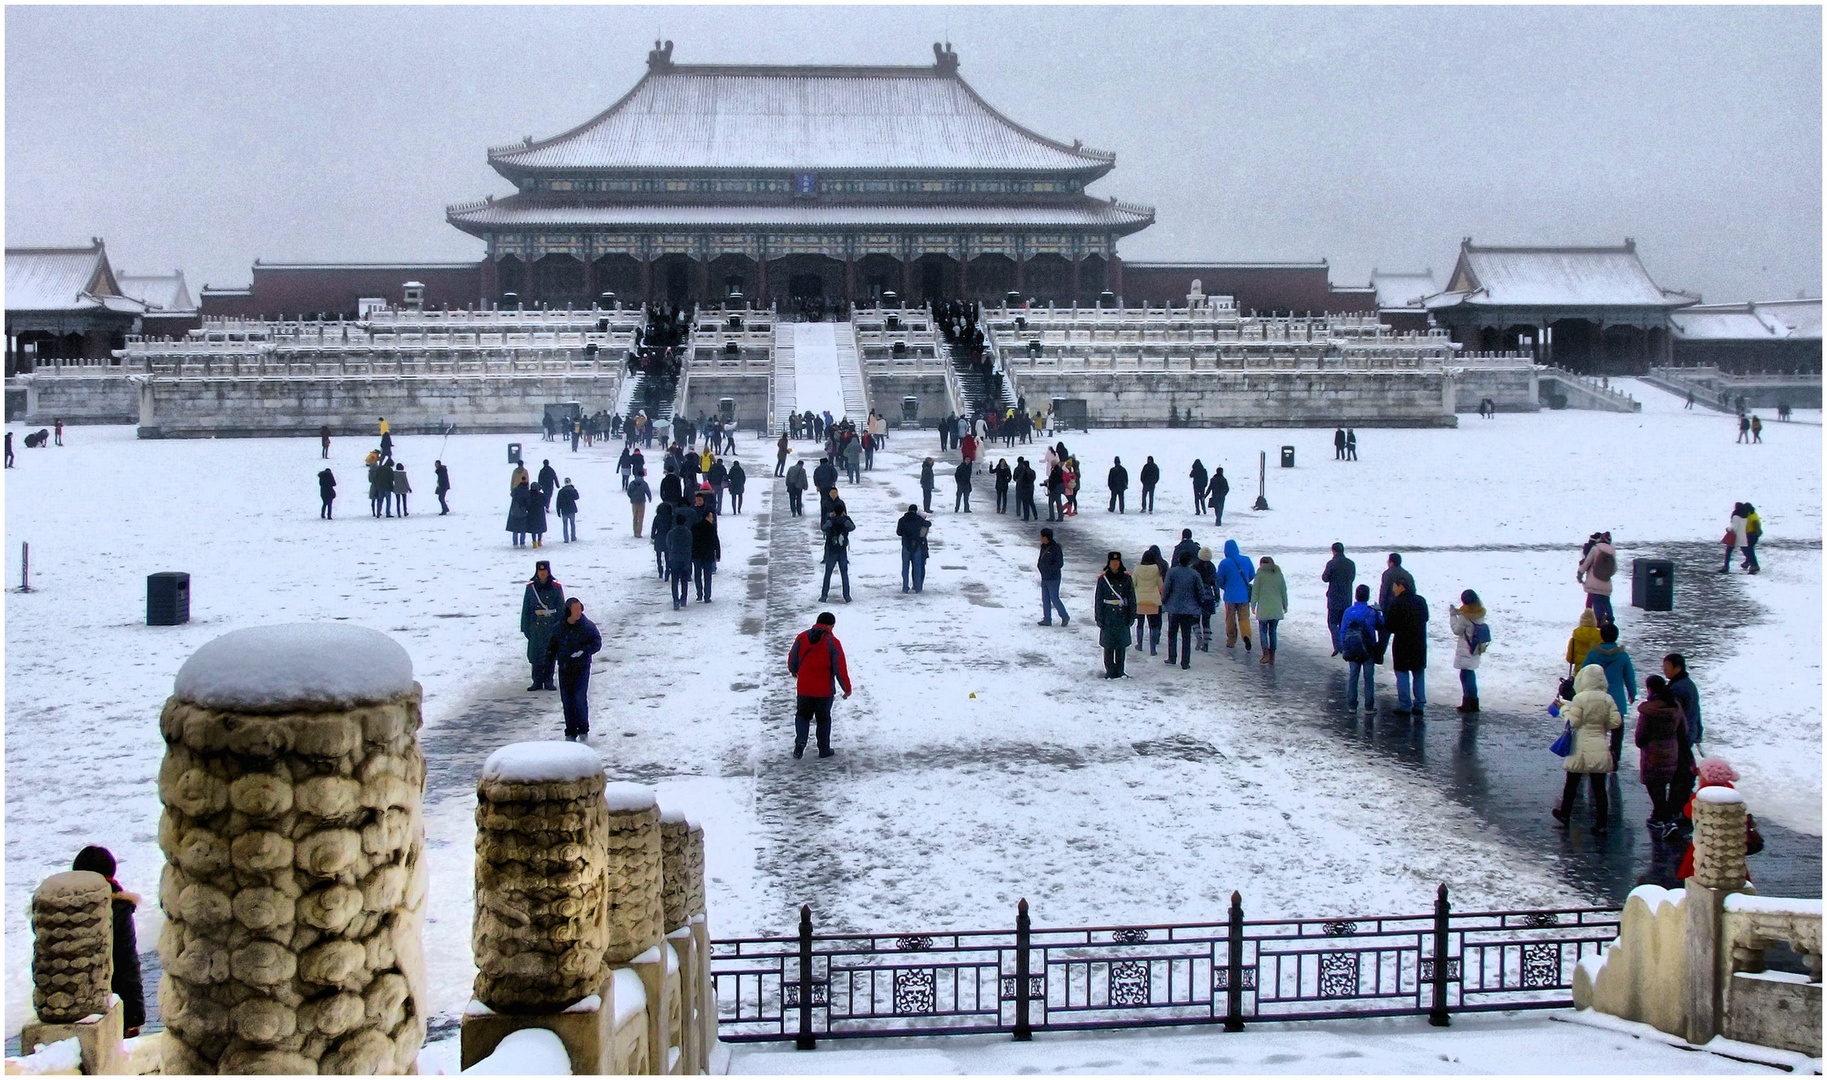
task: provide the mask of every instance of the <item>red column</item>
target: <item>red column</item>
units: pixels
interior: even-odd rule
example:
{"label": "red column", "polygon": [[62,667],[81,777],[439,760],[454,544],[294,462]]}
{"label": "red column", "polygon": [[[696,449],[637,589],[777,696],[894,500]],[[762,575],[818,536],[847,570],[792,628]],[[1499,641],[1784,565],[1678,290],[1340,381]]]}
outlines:
{"label": "red column", "polygon": [[534,257],[532,245],[528,245],[523,261],[524,267],[524,281],[521,296],[522,303],[529,308],[534,306],[538,298],[537,265]]}
{"label": "red column", "polygon": [[971,294],[970,289],[968,266],[969,262],[968,251],[961,243],[958,255],[958,300],[968,300]]}
{"label": "red column", "polygon": [[594,306],[598,299],[599,291],[597,287],[595,262],[586,249],[586,253],[583,257],[583,283],[583,290],[586,305]]}
{"label": "red column", "polygon": [[769,287],[766,251],[762,248],[758,261],[758,281],[757,296],[751,301],[751,308],[762,309],[768,306]]}
{"label": "red column", "polygon": [[641,257],[640,282],[641,300],[645,302],[651,301],[653,296],[652,283],[651,251],[644,248]]}
{"label": "red column", "polygon": [[854,305],[856,298],[856,280],[854,251],[847,248],[845,258],[845,300],[847,304]]}
{"label": "red column", "polygon": [[901,303],[905,306],[913,304],[912,294],[913,290],[913,270],[914,258],[910,248],[902,260],[902,276]]}
{"label": "red column", "polygon": [[1122,261],[1112,248],[1108,256],[1107,287],[1120,299],[1123,294]]}
{"label": "red column", "polygon": [[699,270],[699,285],[697,303],[704,305],[710,304],[714,298],[712,294],[709,252],[707,247],[700,249]]}
{"label": "red column", "polygon": [[1018,249],[1015,261],[1014,289],[1026,300],[1025,271],[1026,254]]}
{"label": "red column", "polygon": [[1075,250],[1070,257],[1070,269],[1069,284],[1071,295],[1070,300],[1075,302],[1081,297],[1081,266],[1079,254]]}
{"label": "red column", "polygon": [[494,305],[499,300],[499,286],[498,263],[491,243],[491,250],[485,257],[480,268],[480,304],[485,307]]}

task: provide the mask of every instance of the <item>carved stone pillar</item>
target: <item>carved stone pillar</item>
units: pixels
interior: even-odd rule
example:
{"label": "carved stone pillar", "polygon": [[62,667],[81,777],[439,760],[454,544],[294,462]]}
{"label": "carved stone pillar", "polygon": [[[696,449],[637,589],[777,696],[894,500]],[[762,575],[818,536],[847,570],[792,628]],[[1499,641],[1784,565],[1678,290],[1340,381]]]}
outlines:
{"label": "carved stone pillar", "polygon": [[1686,881],[1687,959],[1687,1040],[1701,1045],[1720,1033],[1723,1021],[1723,987],[1730,970],[1730,955],[1723,933],[1723,903],[1726,896],[1744,887],[1746,863],[1746,810],[1742,795],[1730,787],[1702,787],[1694,798],[1694,874]]}
{"label": "carved stone pillar", "polygon": [[589,747],[568,743],[534,742],[511,744],[493,753],[485,763],[478,789],[473,949],[478,971],[474,987],[477,1000],[501,1013],[558,1012],[598,990],[607,940],[605,901],[608,817],[602,794],[605,784],[600,758]]}
{"label": "carved stone pillar", "polygon": [[421,694],[405,650],[381,633],[339,623],[249,627],[207,643],[182,666],[159,722],[168,749],[157,782],[164,807],[159,840],[167,859],[159,896],[167,921],[158,946],[164,969],[159,1000],[168,1034],[165,1073],[406,1073],[413,1070],[425,1033],[421,924],[425,887],[421,809],[425,764],[418,742]]}
{"label": "carved stone pillar", "polygon": [[51,1024],[72,1024],[92,1014],[104,1012],[108,1006],[112,973],[111,889],[106,878],[88,871],[68,871],[48,877],[31,897],[33,1008],[40,1022]]}

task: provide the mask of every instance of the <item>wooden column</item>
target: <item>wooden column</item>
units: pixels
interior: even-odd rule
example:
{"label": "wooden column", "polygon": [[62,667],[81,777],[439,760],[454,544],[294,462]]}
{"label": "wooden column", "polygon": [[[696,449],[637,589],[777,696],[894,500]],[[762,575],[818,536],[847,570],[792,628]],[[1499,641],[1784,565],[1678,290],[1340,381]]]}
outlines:
{"label": "wooden column", "polygon": [[756,309],[763,309],[769,306],[769,289],[767,264],[768,256],[765,239],[757,243],[757,256],[758,276],[757,297],[751,302],[750,307]]}
{"label": "wooden column", "polygon": [[1070,257],[1070,264],[1069,285],[1072,302],[1076,303],[1081,296],[1081,269],[1079,252],[1075,248]]}
{"label": "wooden column", "polygon": [[851,305],[855,304],[857,291],[856,284],[856,272],[854,246],[853,240],[846,243],[845,258],[845,303]]}
{"label": "wooden column", "polygon": [[1020,293],[1025,301],[1026,296],[1025,271],[1026,255],[1025,244],[1018,243],[1015,258],[1014,290]]}
{"label": "wooden column", "polygon": [[1107,271],[1107,280],[1106,287],[1120,299],[1123,293],[1122,260],[1116,253],[1112,244],[1108,253]]}
{"label": "wooden column", "polygon": [[710,259],[708,245],[700,245],[699,262],[699,285],[697,303],[701,305],[707,305],[713,302],[711,280]]}
{"label": "wooden column", "polygon": [[587,245],[582,257],[584,266],[583,283],[583,291],[586,304],[593,307],[598,299],[599,291],[597,287],[596,268],[594,260],[592,256],[593,248]]}
{"label": "wooden column", "polygon": [[961,240],[958,246],[958,300],[968,300],[970,296],[969,269],[969,252],[967,243]]}
{"label": "wooden column", "polygon": [[911,247],[906,247],[903,252],[902,265],[902,287],[900,296],[902,305],[906,306],[912,304],[914,255]]}
{"label": "wooden column", "polygon": [[538,285],[536,271],[536,249],[532,237],[528,237],[523,253],[524,279],[521,297],[523,305],[528,308],[532,308],[538,300]]}
{"label": "wooden column", "polygon": [[499,288],[498,259],[492,242],[480,269],[480,306],[485,308],[494,306],[499,300]]}
{"label": "wooden column", "polygon": [[646,303],[653,299],[652,265],[651,258],[651,243],[644,240],[641,253],[640,280],[641,300]]}

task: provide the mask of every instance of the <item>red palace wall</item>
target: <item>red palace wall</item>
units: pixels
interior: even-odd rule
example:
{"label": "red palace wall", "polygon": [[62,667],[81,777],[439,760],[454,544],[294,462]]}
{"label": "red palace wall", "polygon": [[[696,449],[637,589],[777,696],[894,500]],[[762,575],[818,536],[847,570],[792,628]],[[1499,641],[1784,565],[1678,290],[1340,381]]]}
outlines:
{"label": "red palace wall", "polygon": [[1374,291],[1366,289],[1335,289],[1329,280],[1329,269],[1325,263],[1279,265],[1164,263],[1125,262],[1123,272],[1123,300],[1129,304],[1174,302],[1184,304],[1194,279],[1200,281],[1204,294],[1234,296],[1240,312],[1324,313],[1375,312]]}
{"label": "red palace wall", "polygon": [[361,298],[382,297],[396,307],[403,302],[403,283],[416,280],[424,285],[426,308],[460,308],[477,306],[482,295],[481,263],[469,264],[397,265],[317,265],[296,267],[255,265],[250,289],[203,293],[200,310],[207,316],[231,315],[273,318],[340,314],[354,316]]}

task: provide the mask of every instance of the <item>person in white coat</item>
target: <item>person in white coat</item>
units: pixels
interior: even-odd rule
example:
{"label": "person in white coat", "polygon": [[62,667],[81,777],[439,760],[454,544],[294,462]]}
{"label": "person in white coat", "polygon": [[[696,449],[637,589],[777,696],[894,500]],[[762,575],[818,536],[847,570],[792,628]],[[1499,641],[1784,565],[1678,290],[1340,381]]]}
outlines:
{"label": "person in white coat", "polygon": [[1561,714],[1572,730],[1572,749],[1564,761],[1565,781],[1560,805],[1551,812],[1555,820],[1563,825],[1569,822],[1571,809],[1582,775],[1587,778],[1594,807],[1594,833],[1605,833],[1608,827],[1607,776],[1616,769],[1612,754],[1610,732],[1622,727],[1622,718],[1610,693],[1605,670],[1597,665],[1586,665],[1575,675],[1575,694],[1572,701],[1561,706]]}
{"label": "person in white coat", "polygon": [[1449,604],[1449,624],[1456,641],[1454,667],[1459,670],[1462,687],[1462,703],[1456,710],[1466,715],[1479,712],[1479,697],[1475,673],[1488,642],[1488,631],[1480,632],[1486,621],[1486,612],[1474,590],[1467,589],[1461,593],[1462,606],[1455,607]]}

